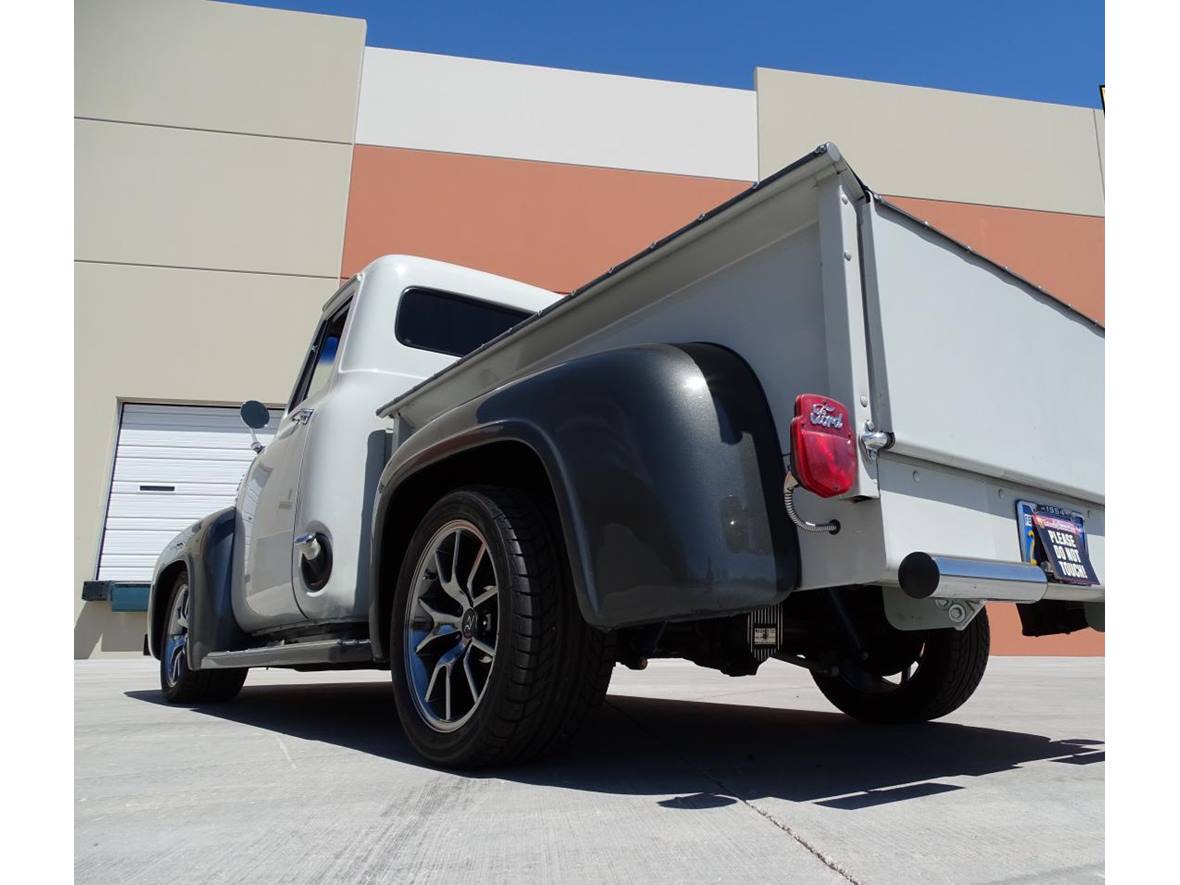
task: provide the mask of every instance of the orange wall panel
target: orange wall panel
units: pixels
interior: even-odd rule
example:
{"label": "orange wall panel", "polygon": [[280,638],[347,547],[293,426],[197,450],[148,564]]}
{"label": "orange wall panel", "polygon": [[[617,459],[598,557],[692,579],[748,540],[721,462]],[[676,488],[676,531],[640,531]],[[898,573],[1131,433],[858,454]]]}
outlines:
{"label": "orange wall panel", "polygon": [[982,254],[1041,286],[1054,296],[1099,323],[1104,323],[1104,218],[1092,216],[891,196],[890,201]]}
{"label": "orange wall panel", "polygon": [[386,253],[404,253],[439,259],[499,274],[560,292],[568,292],[749,186],[749,182],[394,148],[357,145],[354,152],[341,276],[350,276],[374,258]]}
{"label": "orange wall panel", "polygon": [[1070,634],[1042,637],[1026,637],[1022,635],[1021,621],[1016,605],[1011,603],[992,603],[987,606],[991,636],[991,654],[997,655],[1074,656],[1104,656],[1104,633],[1088,628]]}

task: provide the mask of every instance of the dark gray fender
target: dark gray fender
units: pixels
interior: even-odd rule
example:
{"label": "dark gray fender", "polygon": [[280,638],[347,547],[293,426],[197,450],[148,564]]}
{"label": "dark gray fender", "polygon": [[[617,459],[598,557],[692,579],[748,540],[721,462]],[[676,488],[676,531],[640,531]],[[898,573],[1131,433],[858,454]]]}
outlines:
{"label": "dark gray fender", "polygon": [[[395,451],[380,478],[374,522],[374,557],[387,557],[372,568],[370,632],[378,658],[388,609],[381,596],[392,591],[402,549],[383,549],[388,516],[397,512],[400,492],[413,476],[472,450],[505,441],[525,444],[542,464],[556,503],[580,608],[589,624],[609,628],[725,614],[778,603],[798,584],[799,562],[797,538],[782,509],[783,459],[765,396],[754,373],[738,355],[714,344],[633,346],[578,358],[520,379],[456,407],[421,427]],[[511,484],[511,477],[485,476],[482,482]]]}
{"label": "dark gray fender", "polygon": [[190,605],[188,652],[190,668],[198,670],[207,652],[240,649],[247,645],[247,637],[239,628],[233,613],[230,593],[232,559],[235,525],[235,509],[231,507],[211,514],[184,531],[171,542],[158,562],[149,597],[148,616],[149,649],[154,657],[161,657],[161,636],[165,626],[169,596],[179,570],[186,570],[189,577]]}

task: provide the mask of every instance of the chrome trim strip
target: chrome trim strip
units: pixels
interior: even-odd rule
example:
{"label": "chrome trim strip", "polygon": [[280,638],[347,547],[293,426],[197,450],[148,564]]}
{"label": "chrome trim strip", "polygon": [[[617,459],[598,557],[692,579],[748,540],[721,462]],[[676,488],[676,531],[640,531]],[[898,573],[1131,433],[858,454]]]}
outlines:
{"label": "chrome trim strip", "polygon": [[200,669],[216,669],[267,666],[285,666],[327,663],[351,663],[373,660],[369,640],[318,640],[234,651],[208,652],[202,660]]}

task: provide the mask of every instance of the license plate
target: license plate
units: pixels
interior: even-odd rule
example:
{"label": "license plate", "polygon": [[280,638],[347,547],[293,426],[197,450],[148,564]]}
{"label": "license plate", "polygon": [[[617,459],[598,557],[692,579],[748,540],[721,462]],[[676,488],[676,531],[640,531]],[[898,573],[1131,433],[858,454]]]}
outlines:
{"label": "license plate", "polygon": [[1050,580],[1074,585],[1091,586],[1099,583],[1089,558],[1084,518],[1082,514],[1059,507],[1018,500],[1017,511],[1022,560],[1043,568]]}

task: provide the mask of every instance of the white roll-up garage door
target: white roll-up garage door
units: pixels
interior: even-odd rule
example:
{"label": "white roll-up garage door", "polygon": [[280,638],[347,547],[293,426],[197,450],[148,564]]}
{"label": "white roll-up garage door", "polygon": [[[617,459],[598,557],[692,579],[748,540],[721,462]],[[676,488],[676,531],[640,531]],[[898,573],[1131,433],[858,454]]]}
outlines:
{"label": "white roll-up garage door", "polygon": [[[110,495],[104,527],[98,573],[98,580],[150,581],[155,561],[167,543],[180,531],[210,513],[233,504],[239,483],[254,456],[249,433],[236,408],[123,404]],[[282,413],[272,409],[270,425],[256,433],[261,443],[269,444]]]}

